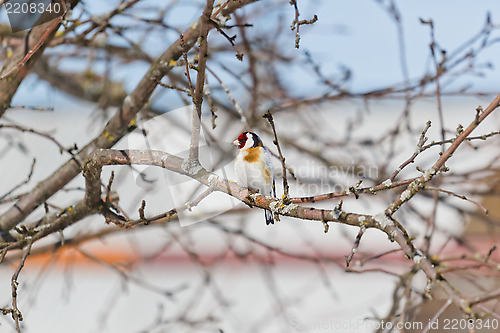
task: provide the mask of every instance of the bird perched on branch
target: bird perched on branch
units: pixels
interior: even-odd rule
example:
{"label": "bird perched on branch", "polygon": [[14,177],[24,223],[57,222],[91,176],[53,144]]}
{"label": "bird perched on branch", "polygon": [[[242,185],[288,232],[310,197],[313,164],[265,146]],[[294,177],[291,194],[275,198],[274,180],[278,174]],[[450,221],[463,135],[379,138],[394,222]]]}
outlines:
{"label": "bird perched on branch", "polygon": [[[268,196],[272,196],[276,197],[274,177],[274,169],[271,161],[271,157],[269,151],[264,146],[261,139],[255,133],[249,132],[244,132],[232,143],[238,147],[239,151],[235,161],[235,168],[240,184],[252,191],[257,191],[261,194]],[[271,211],[265,210],[266,225],[274,224],[273,215]]]}

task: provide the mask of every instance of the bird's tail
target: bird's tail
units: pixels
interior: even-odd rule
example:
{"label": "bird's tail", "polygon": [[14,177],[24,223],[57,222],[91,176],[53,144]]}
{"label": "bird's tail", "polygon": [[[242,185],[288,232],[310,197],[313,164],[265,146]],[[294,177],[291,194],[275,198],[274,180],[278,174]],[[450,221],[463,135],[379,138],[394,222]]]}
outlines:
{"label": "bird's tail", "polygon": [[266,225],[273,224],[274,224],[273,213],[271,211],[265,210]]}

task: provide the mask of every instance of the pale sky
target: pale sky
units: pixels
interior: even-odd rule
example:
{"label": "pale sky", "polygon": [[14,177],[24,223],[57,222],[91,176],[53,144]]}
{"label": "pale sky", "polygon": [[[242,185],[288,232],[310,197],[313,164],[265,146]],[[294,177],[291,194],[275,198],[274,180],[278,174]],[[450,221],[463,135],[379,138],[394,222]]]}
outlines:
{"label": "pale sky", "polygon": [[[320,63],[324,74],[331,77],[340,72],[339,68],[346,67],[352,70],[353,75],[348,87],[354,91],[361,92],[402,82],[404,78],[396,26],[378,0],[337,1],[333,0],[298,0],[302,19],[308,19],[317,13],[319,20],[313,26],[301,26],[300,50],[294,49],[294,32],[288,30],[281,40],[285,43],[283,53],[298,59],[296,63],[283,69],[287,74],[287,82],[303,96],[319,94],[323,88],[317,85],[318,79],[311,74],[311,67],[305,64],[305,51],[309,52],[317,63]],[[478,33],[484,25],[487,13],[491,13],[492,23],[500,22],[500,8],[498,1],[490,0],[477,1],[455,0],[446,0],[440,1],[425,0],[421,1],[395,1],[401,15],[402,21],[407,69],[410,79],[422,76],[425,71],[433,69],[429,48],[430,38],[429,26],[420,24],[419,18],[434,20],[436,41],[451,55],[458,47]],[[38,106],[59,106],[54,104],[77,104],[81,101],[72,101],[45,84],[41,84],[36,77],[31,77],[23,83],[12,104],[27,104]],[[500,44],[496,44],[481,53],[477,59],[479,63],[491,63],[494,69],[482,70],[483,77],[466,76],[456,83],[455,88],[473,84],[474,90],[493,92],[499,89]],[[166,22],[186,28],[199,14],[203,1],[199,0],[199,7],[187,2],[178,2],[176,11],[165,18]],[[132,89],[148,68],[145,64],[128,66],[126,70],[115,74],[117,79],[123,81],[128,90]],[[291,22],[294,17],[293,7],[285,5],[267,15],[266,20],[282,18]],[[162,52],[171,40],[176,37],[174,32],[169,32],[151,45],[150,53],[154,55]],[[93,14],[107,12],[117,1],[89,1],[85,2]],[[256,25],[248,30],[249,35],[266,29],[265,19],[264,22],[250,22]],[[143,5],[167,4],[164,0],[145,1]],[[0,20],[5,22],[6,16],[4,10],[0,8]],[[70,67],[88,65],[85,60],[78,64],[65,64]],[[496,31],[491,34],[490,40],[500,37],[500,33]]]}

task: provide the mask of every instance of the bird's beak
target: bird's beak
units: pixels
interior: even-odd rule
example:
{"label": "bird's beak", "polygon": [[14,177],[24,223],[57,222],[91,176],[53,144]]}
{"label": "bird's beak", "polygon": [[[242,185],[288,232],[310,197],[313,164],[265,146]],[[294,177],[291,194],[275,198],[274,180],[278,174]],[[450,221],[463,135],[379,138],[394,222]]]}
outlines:
{"label": "bird's beak", "polygon": [[236,146],[240,146],[238,145],[240,144],[238,140],[237,139],[233,141],[232,144]]}

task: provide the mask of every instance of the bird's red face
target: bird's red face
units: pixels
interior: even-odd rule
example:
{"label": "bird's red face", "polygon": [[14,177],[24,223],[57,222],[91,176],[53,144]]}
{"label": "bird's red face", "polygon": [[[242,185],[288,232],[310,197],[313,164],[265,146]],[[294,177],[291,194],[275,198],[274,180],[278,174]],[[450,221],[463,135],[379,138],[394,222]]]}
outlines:
{"label": "bird's red face", "polygon": [[239,147],[238,148],[238,149],[242,149],[245,145],[247,141],[247,134],[245,133],[241,133],[235,141],[233,141],[233,144]]}

